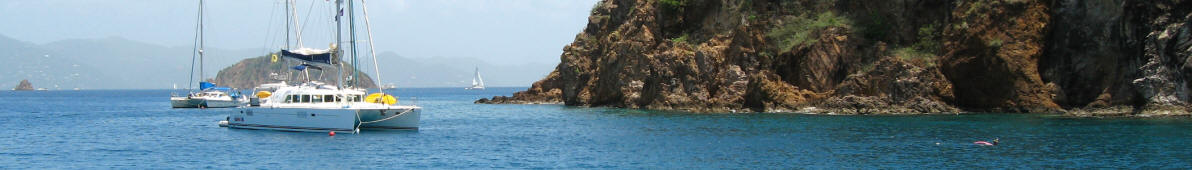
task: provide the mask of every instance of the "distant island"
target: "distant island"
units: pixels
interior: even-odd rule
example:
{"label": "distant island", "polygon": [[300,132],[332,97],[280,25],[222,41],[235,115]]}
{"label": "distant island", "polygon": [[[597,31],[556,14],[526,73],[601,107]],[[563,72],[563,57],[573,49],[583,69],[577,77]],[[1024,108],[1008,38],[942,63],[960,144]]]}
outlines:
{"label": "distant island", "polygon": [[25,80],[21,80],[19,83],[13,90],[18,91],[30,91],[35,90],[31,83],[26,79]]}
{"label": "distant island", "polygon": [[[220,86],[223,86],[242,89],[250,89],[266,83],[275,83],[281,80],[285,80],[292,83],[303,82],[304,72],[292,69],[291,67],[302,64],[301,60],[290,59],[278,56],[275,62],[272,56],[260,56],[246,59],[220,70],[213,82]],[[307,67],[308,73],[312,79],[328,84],[335,85],[338,78],[334,75],[338,70],[333,67],[321,68],[311,67]],[[364,88],[377,88],[377,86],[368,74],[356,70],[359,77],[359,87]],[[345,63],[345,70],[350,70],[354,67]],[[345,72],[346,75],[352,72]]]}
{"label": "distant island", "polygon": [[1192,22],[1188,2],[1178,1],[943,1],[914,0],[906,1],[818,1],[604,0],[592,9],[586,28],[563,51],[560,62],[554,71],[525,91],[476,101],[480,103],[562,103],[575,106],[602,106],[697,112],[786,112],[852,114],[922,114],[971,112],[1058,113],[1079,116],[1188,116],[1192,73]]}

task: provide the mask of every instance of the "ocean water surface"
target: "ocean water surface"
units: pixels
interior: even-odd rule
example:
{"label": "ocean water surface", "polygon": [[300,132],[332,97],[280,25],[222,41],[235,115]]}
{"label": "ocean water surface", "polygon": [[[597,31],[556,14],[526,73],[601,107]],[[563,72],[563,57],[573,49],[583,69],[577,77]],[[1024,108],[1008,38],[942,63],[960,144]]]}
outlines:
{"label": "ocean water surface", "polygon": [[[805,168],[1109,168],[1192,168],[1192,120],[1167,118],[1141,119],[1095,118],[1070,118],[1053,115],[1025,114],[983,114],[916,116],[852,116],[777,114],[696,114],[608,108],[571,107],[559,105],[493,105],[471,104],[474,99],[508,94],[525,88],[492,88],[482,91],[472,91],[455,88],[411,88],[394,90],[402,103],[414,103],[424,107],[420,129],[400,131],[364,131],[359,134],[337,134],[268,131],[220,128],[216,125],[234,109],[171,109],[168,100],[171,90],[0,91],[0,124],[6,133],[0,134],[0,169],[89,168],[263,168],[280,169],[303,168],[510,168],[681,169],[757,168],[774,169]],[[1000,138],[999,146],[975,146],[972,141]]]}

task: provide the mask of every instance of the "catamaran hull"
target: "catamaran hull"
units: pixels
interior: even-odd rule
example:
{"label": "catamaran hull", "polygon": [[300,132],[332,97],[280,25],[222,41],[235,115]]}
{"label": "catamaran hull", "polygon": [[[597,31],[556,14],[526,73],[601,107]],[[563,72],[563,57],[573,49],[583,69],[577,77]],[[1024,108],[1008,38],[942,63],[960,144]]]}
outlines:
{"label": "catamaran hull", "polygon": [[[289,131],[312,132],[326,132],[330,131],[347,132],[353,132],[359,122],[367,122],[360,125],[361,129],[369,130],[374,129],[417,129],[420,115],[420,109],[375,110],[349,109],[322,109],[300,108],[261,108],[247,107],[234,112],[228,118],[228,127],[233,128]],[[357,112],[361,114],[358,122],[357,118]],[[402,112],[406,112],[399,115],[393,115]]]}
{"label": "catamaran hull", "polygon": [[190,104],[189,100],[185,97],[171,97],[170,101],[171,101],[172,108],[196,108],[199,106],[191,104]]}
{"label": "catamaran hull", "polygon": [[242,102],[234,100],[216,100],[198,99],[182,97],[171,97],[171,104],[173,108],[198,108],[202,107],[209,108],[226,108],[235,107],[239,106]]}
{"label": "catamaran hull", "polygon": [[366,123],[361,125],[361,129],[370,130],[390,130],[413,129],[417,129],[419,125],[421,108],[413,108],[411,109],[400,109],[378,110],[361,110],[360,115],[361,121]]}

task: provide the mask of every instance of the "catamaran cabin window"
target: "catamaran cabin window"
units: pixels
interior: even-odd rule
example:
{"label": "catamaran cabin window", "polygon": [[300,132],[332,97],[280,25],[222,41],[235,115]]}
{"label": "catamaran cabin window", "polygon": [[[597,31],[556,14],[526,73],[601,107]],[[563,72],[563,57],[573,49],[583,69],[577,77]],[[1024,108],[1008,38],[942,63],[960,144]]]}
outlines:
{"label": "catamaran cabin window", "polygon": [[309,103],[311,102],[311,98],[310,95],[301,95],[301,102],[305,103]]}
{"label": "catamaran cabin window", "polygon": [[294,99],[293,95],[287,95],[285,99],[284,100],[285,103],[289,103],[293,102],[293,97]]}
{"label": "catamaran cabin window", "polygon": [[312,102],[315,103],[322,103],[323,101],[323,100],[322,96],[318,95],[313,95],[312,98]]}
{"label": "catamaran cabin window", "polygon": [[335,101],[335,97],[332,95],[324,95],[323,98],[324,98],[324,102],[333,102]]}

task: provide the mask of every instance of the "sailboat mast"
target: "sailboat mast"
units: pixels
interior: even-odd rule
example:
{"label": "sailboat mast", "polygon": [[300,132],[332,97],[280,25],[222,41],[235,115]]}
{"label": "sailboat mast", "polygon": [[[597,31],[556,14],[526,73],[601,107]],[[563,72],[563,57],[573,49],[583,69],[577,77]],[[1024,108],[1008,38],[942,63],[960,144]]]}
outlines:
{"label": "sailboat mast", "polygon": [[336,85],[338,89],[344,89],[343,82],[343,65],[341,59],[342,54],[342,50],[340,50],[342,47],[341,43],[342,41],[341,35],[342,35],[341,29],[342,25],[341,20],[342,9],[341,5],[343,0],[336,0],[336,7],[334,11],[335,15],[336,24],[335,39],[336,47],[332,57],[334,62],[338,63],[338,69],[336,77],[337,81]]}
{"label": "sailboat mast", "polygon": [[[375,82],[383,82],[381,79],[381,75],[379,72],[379,65],[377,61],[377,58],[375,54],[375,42],[372,35],[370,21],[368,15],[367,5],[365,0],[361,0],[366,30],[368,38],[369,46],[369,50],[370,54],[373,59],[374,69],[376,76]],[[377,86],[378,90],[383,94],[384,93],[380,86]]]}
{"label": "sailboat mast", "polygon": [[351,63],[350,63],[353,67],[352,71],[351,87],[358,87],[359,78],[358,73],[356,67],[358,67],[357,60],[356,36],[355,32],[354,17],[355,12],[354,11],[354,4],[352,0],[348,0],[348,4],[349,32],[349,43],[351,47]]}
{"label": "sailboat mast", "polygon": [[199,26],[198,30],[199,34],[199,47],[198,52],[199,58],[200,82],[205,81],[204,68],[204,44],[203,21],[204,1],[200,0],[199,11],[199,20],[198,24]]}
{"label": "sailboat mast", "polygon": [[188,81],[187,89],[193,91],[194,69],[197,56],[196,51],[198,50],[199,32],[199,28],[201,28],[202,5],[202,1],[200,0],[199,6],[199,10],[197,11],[196,18],[195,32],[193,41],[194,45],[192,47],[192,60],[189,64],[191,65],[189,74]]}
{"label": "sailboat mast", "polygon": [[285,13],[286,18],[285,19],[286,26],[285,41],[284,49],[290,49],[290,37],[291,29],[290,31],[291,23],[291,16],[289,10],[290,12],[290,1],[288,0],[285,3],[285,11],[282,12]]}

